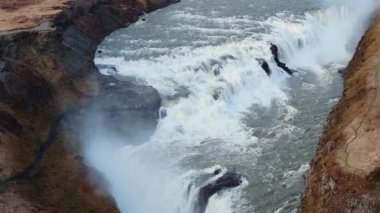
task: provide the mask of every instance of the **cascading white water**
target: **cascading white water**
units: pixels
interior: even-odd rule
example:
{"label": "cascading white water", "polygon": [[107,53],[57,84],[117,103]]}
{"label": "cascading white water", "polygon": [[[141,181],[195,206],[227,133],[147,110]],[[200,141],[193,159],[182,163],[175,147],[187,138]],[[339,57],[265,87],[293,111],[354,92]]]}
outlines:
{"label": "cascading white water", "polygon": [[[260,22],[251,16],[219,18],[215,18],[186,11],[174,11],[170,19],[183,21],[172,30],[186,30],[190,33],[200,34],[211,41],[195,40],[190,44],[171,47],[149,47],[161,42],[157,40],[144,40],[148,46],[138,49],[129,49],[125,47],[120,53],[125,57],[97,57],[95,61],[99,66],[113,65],[120,75],[137,77],[144,84],[151,85],[158,90],[163,100],[163,107],[168,115],[160,120],[156,131],[149,141],[141,145],[126,145],[122,138],[114,138],[101,128],[86,134],[85,157],[87,163],[104,175],[106,187],[115,199],[121,211],[127,213],[193,213],[199,188],[215,178],[212,174],[217,168],[229,169],[233,166],[254,165],[261,154],[260,137],[254,134],[252,128],[243,120],[253,107],[271,108],[273,104],[280,106],[281,122],[291,120],[297,113],[297,109],[290,104],[291,97],[288,92],[293,87],[289,83],[290,77],[275,65],[270,53],[268,42],[273,42],[280,47],[281,60],[285,61],[291,68],[299,71],[299,82],[308,75],[316,75],[322,79],[321,84],[328,84],[331,67],[344,67],[352,55],[355,47],[368,23],[370,15],[378,5],[375,0],[356,1],[352,0],[343,1],[325,1],[322,9],[299,15],[284,12]],[[247,174],[247,181],[241,186],[213,196],[210,200],[206,209],[206,213],[254,212],[253,201],[246,196],[245,188],[249,185],[250,178]],[[263,58],[269,62],[273,74],[270,79],[257,63],[255,58]],[[283,134],[290,134],[296,127],[289,126],[285,128],[280,127]],[[192,25],[196,23],[210,22],[214,28]],[[237,34],[243,34],[247,29],[251,34],[241,38],[233,36]],[[130,55],[143,55],[137,58],[127,59]],[[222,38],[223,42],[215,44],[212,42]],[[102,69],[103,74],[109,74],[107,69]],[[178,42],[173,35],[173,43]],[[136,26],[143,25],[139,21]]]}
{"label": "cascading white water", "polygon": [[373,12],[378,4],[375,0],[358,1],[348,0],[342,0],[338,1],[324,1],[327,8],[323,10],[319,10],[306,13],[303,17],[273,17],[267,20],[266,24],[272,28],[272,33],[268,35],[269,39],[282,47],[287,58],[289,65],[308,70],[317,71],[322,71],[324,66],[332,64],[339,64],[344,65],[350,60],[355,49],[358,41],[368,25],[369,17]]}

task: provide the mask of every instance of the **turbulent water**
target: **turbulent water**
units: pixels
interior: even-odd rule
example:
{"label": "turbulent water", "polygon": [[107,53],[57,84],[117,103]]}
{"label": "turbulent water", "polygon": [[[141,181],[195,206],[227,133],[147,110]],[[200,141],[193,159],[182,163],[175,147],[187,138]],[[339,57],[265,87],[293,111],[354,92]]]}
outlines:
{"label": "turbulent water", "polygon": [[[141,84],[151,85],[158,90],[163,100],[160,120],[156,131],[150,140],[138,145],[110,143],[108,136],[94,139],[99,142],[88,146],[85,155],[88,163],[104,174],[106,185],[123,213],[193,213],[196,207],[197,193],[200,187],[211,181],[211,174],[218,168],[239,172],[245,177],[243,184],[237,188],[225,190],[211,197],[206,209],[208,213],[295,212],[304,186],[303,176],[307,170],[328,112],[339,98],[342,88],[342,80],[338,71],[346,66],[353,53],[357,43],[366,28],[371,12],[374,8],[374,1],[326,1],[304,0],[182,0],[182,2],[150,14],[131,26],[113,33],[101,44],[95,62],[104,74],[131,77]],[[277,44],[280,50],[280,59],[297,72],[294,76],[290,76],[277,67],[270,52],[268,41]],[[264,58],[268,63],[273,73],[269,78],[257,62],[256,58]]]}

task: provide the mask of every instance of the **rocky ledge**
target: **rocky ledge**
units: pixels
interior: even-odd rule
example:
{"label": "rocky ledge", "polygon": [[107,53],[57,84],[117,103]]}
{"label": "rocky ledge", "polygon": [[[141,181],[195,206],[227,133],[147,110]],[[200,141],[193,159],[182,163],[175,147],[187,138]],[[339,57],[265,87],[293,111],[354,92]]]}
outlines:
{"label": "rocky ledge", "polygon": [[343,95],[341,99],[331,112],[325,125],[324,131],[320,139],[315,158],[311,163],[311,168],[306,180],[306,187],[300,208],[301,212],[378,212],[380,208],[380,93],[379,85],[380,81],[380,16],[378,15],[359,43],[355,54],[348,66],[344,76],[345,83]]}
{"label": "rocky ledge", "polygon": [[124,118],[126,123],[130,117],[139,120],[143,118],[153,127],[156,123],[157,112],[160,106],[160,96],[152,87],[136,85],[99,74],[93,62],[93,58],[97,47],[104,37],[113,31],[133,23],[142,14],[175,2],[175,0],[6,0],[0,2],[0,212],[118,212],[112,200],[102,190],[95,177],[102,178],[95,175],[84,165],[80,150],[77,127],[67,117],[79,115],[96,102],[101,102],[100,108],[110,114],[110,118],[117,122]]}

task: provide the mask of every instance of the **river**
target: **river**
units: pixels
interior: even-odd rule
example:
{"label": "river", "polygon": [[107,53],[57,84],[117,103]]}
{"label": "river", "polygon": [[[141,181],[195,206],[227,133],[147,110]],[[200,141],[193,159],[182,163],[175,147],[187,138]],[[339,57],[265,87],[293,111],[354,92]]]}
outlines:
{"label": "river", "polygon": [[[87,158],[91,165],[104,174],[106,185],[121,211],[127,213],[195,213],[198,188],[208,183],[216,169],[234,171],[243,175],[244,179],[242,186],[224,190],[211,197],[205,211],[207,213],[296,212],[304,186],[304,176],[307,171],[328,113],[341,96],[343,79],[338,72],[345,67],[354,53],[356,46],[368,23],[371,11],[371,0],[360,1],[270,0],[182,0],[182,2],[143,16],[137,23],[113,33],[101,43],[95,61],[102,73],[132,79],[141,84],[151,85],[160,93],[162,100],[161,116],[156,130],[151,139],[140,144],[127,144],[120,146],[95,146],[87,151]],[[271,54],[269,41],[279,47],[280,59],[296,72],[292,77],[276,65]],[[255,59],[265,59],[273,73],[268,77]]]}

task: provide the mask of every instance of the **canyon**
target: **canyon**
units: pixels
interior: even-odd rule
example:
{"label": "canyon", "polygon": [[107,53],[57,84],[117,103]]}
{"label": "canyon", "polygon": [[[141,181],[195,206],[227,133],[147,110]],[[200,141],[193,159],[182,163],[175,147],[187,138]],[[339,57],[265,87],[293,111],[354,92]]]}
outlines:
{"label": "canyon", "polygon": [[[176,0],[43,0],[28,1],[6,0],[0,3],[0,212],[119,212],[113,199],[101,184],[103,177],[85,164],[80,145],[80,122],[92,109],[95,104],[106,114],[108,123],[116,130],[137,137],[152,134],[157,123],[159,109],[161,105],[160,95],[153,87],[138,85],[100,74],[93,61],[98,44],[110,33],[137,21],[139,16],[176,2]],[[377,15],[361,40],[352,59],[343,75],[345,84],[342,98],[329,115],[314,158],[310,164],[311,168],[306,178],[306,186],[300,207],[300,212],[376,212],[380,207],[379,193],[380,171],[380,146],[378,142],[380,135],[380,100],[378,99],[380,75],[380,16]],[[147,131],[139,132],[117,123],[136,125],[136,120],[148,121],[143,125],[151,127]]]}

